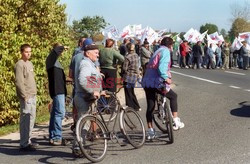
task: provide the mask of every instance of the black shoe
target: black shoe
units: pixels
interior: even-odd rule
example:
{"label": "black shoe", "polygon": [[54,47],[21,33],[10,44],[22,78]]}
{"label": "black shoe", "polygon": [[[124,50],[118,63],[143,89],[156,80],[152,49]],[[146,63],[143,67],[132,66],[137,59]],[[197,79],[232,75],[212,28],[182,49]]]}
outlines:
{"label": "black shoe", "polygon": [[22,151],[36,151],[36,149],[38,146],[38,144],[29,144],[28,146],[20,148],[19,150]]}

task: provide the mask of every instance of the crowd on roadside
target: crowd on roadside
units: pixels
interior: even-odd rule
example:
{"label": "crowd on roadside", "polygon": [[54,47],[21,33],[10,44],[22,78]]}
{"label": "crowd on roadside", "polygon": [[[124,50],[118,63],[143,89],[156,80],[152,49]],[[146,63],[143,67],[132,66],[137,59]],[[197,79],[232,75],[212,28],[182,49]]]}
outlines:
{"label": "crowd on roadside", "polygon": [[[181,122],[177,114],[178,107],[177,102],[177,94],[169,87],[172,81],[170,72],[171,62],[171,56],[174,42],[172,38],[168,37],[164,37],[160,42],[154,43],[154,47],[151,48],[146,38],[142,45],[137,41],[127,37],[120,46],[118,52],[114,47],[115,40],[110,39],[106,39],[104,48],[100,48],[95,44],[91,38],[79,38],[78,46],[74,51],[69,68],[69,76],[73,81],[74,86],[73,95],[74,104],[73,111],[74,122],[76,122],[81,116],[87,112],[93,100],[100,98],[101,95],[105,95],[104,89],[112,92],[116,92],[117,86],[117,71],[120,67],[124,89],[126,105],[137,111],[142,110],[136,96],[134,90],[140,76],[144,76],[141,82],[146,94],[147,108],[146,114],[148,129],[148,139],[153,139],[155,136],[155,131],[152,124],[152,113],[154,109],[157,93],[163,94],[169,99],[174,121],[174,129],[177,130],[184,127],[184,123]],[[20,103],[20,151],[35,151],[38,145],[34,143],[30,140],[36,114],[36,96],[37,92],[33,64],[29,61],[31,54],[31,47],[28,43],[21,46],[21,52],[22,56],[15,66],[16,84],[17,93]],[[46,70],[48,75],[49,89],[49,93],[52,100],[52,108],[50,112],[49,133],[49,144],[56,146],[62,144],[62,121],[65,115],[65,96],[67,95],[66,82],[66,76],[63,68],[58,59],[68,47],[56,43],[52,48],[46,60]],[[73,152],[76,156],[81,154],[76,141],[73,143]]]}

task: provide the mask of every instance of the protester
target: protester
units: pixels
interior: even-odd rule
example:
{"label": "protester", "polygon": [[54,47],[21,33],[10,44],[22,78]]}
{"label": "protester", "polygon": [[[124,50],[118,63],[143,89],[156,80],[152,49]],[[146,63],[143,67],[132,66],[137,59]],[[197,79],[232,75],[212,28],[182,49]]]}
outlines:
{"label": "protester", "polygon": [[29,60],[31,56],[31,46],[28,44],[24,44],[20,47],[22,58],[16,63],[15,68],[15,82],[17,95],[20,103],[20,151],[35,151],[38,145],[31,142],[31,136],[35,121],[36,115],[36,97],[37,91],[35,79],[35,75],[33,65],[31,61],[29,61]]}
{"label": "protester", "polygon": [[[152,114],[154,110],[156,99],[156,93],[158,93],[162,94],[167,97],[170,101],[170,105],[173,116],[174,126],[174,130],[177,130],[184,127],[184,123],[181,122],[179,117],[178,116],[177,112],[178,108],[177,103],[177,95],[170,87],[171,81],[170,64],[170,52],[172,49],[173,43],[173,39],[169,37],[164,37],[161,42],[161,46],[154,54],[150,60],[147,66],[147,69],[143,78],[142,83],[145,90],[147,102],[147,110],[146,114],[148,129],[148,139],[151,139],[155,137],[155,130],[153,129],[152,118]],[[163,85],[164,92],[161,92],[162,87]]]}
{"label": "protester", "polygon": [[128,43],[127,46],[128,53],[125,57],[124,63],[123,64],[122,71],[124,72],[123,76],[124,84],[124,88],[126,105],[136,110],[136,111],[140,111],[141,109],[135,94],[134,91],[135,86],[139,76],[139,68],[138,64],[139,59],[137,54],[135,52],[135,45],[130,43]]}
{"label": "protester", "polygon": [[118,52],[112,48],[114,44],[114,40],[110,39],[107,39],[105,48],[101,49],[100,51],[100,55],[99,59],[101,71],[104,75],[104,84],[103,89],[113,92],[116,92],[117,78],[117,64],[121,64],[124,60],[124,56],[123,56]]}
{"label": "protester", "polygon": [[130,42],[130,38],[126,38],[122,41],[124,42],[120,45],[119,50],[120,50],[120,54],[124,56],[127,54],[127,50],[126,45]]}
{"label": "protester", "polygon": [[49,90],[50,96],[53,100],[52,110],[50,114],[49,133],[49,142],[50,144],[55,146],[63,144],[62,143],[62,121],[65,115],[65,96],[67,95],[66,84],[66,80],[63,68],[61,64],[58,60],[58,59],[62,54],[65,49],[67,49],[68,48],[57,43],[53,47],[53,48],[48,56],[46,60],[46,68],[48,75],[49,86]]}
{"label": "protester", "polygon": [[199,69],[200,69],[200,59],[202,55],[202,51],[200,43],[201,45],[201,43],[199,40],[193,47],[192,52],[193,50],[193,64],[192,68],[194,69],[196,64],[196,68]]}
{"label": "protester", "polygon": [[149,48],[149,42],[146,40],[145,40],[141,48],[141,56],[140,54],[141,58],[141,63],[143,75],[145,72],[147,63],[148,63],[152,55],[152,53]]}
{"label": "protester", "polygon": [[179,48],[181,57],[180,55],[180,68],[187,68],[186,63],[186,58],[188,51],[187,52],[188,47],[188,43],[187,40],[185,40],[180,44]]}
{"label": "protester", "polygon": [[243,68],[242,66],[243,70],[247,70],[248,68],[249,62],[248,51],[246,47],[247,47],[247,43],[248,42],[244,41],[241,43],[243,44],[240,50],[240,55],[242,59],[243,57]]}
{"label": "protester", "polygon": [[217,67],[221,68],[222,66],[222,58],[221,57],[222,53],[221,55],[222,51],[220,45],[220,43],[218,43],[215,51],[216,59],[216,68],[219,68]]}
{"label": "protester", "polygon": [[224,61],[222,69],[223,68],[224,69],[228,69],[229,67],[229,61],[230,51],[229,44],[225,42],[223,47]]}
{"label": "protester", "polygon": [[207,65],[207,69],[212,69],[210,68],[214,69],[215,67],[214,52],[212,48],[213,45],[211,43],[207,49],[207,53],[209,58],[208,61]]}

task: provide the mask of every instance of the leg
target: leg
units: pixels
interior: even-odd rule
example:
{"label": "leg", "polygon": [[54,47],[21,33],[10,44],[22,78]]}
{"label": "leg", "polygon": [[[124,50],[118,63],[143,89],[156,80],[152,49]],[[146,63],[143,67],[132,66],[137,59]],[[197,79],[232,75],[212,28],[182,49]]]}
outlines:
{"label": "leg", "polygon": [[134,84],[125,82],[124,85],[125,98],[126,104],[127,106],[132,108],[136,110],[139,110],[140,108],[140,106],[137,100],[136,96],[134,92]]}
{"label": "leg", "polygon": [[150,88],[145,88],[146,97],[147,101],[147,109],[146,116],[148,127],[149,128],[153,128],[152,121],[152,113],[155,107],[156,96],[155,91],[154,89]]}

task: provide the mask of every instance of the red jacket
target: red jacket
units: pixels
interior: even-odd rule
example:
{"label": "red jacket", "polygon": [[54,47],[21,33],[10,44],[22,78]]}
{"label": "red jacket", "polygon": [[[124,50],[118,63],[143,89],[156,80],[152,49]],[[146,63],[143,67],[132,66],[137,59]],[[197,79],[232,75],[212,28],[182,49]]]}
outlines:
{"label": "red jacket", "polygon": [[188,47],[187,46],[184,42],[180,44],[180,52],[181,56],[186,56],[188,51],[187,50]]}

